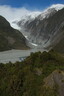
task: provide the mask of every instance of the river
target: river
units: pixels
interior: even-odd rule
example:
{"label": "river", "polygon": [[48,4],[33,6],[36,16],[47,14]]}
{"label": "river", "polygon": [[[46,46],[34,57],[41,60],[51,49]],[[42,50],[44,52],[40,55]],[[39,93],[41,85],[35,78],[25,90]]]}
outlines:
{"label": "river", "polygon": [[13,63],[15,63],[16,61],[20,61],[19,62],[23,60],[25,58],[30,55],[31,52],[43,51],[42,52],[45,50],[41,49],[31,49],[29,50],[12,50],[0,52],[0,63],[8,63],[10,61]]}

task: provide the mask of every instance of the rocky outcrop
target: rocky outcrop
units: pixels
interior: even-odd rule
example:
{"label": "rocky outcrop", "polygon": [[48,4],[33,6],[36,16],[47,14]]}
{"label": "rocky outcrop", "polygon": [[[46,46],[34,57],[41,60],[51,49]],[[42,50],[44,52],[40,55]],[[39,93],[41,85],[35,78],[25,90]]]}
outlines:
{"label": "rocky outcrop", "polygon": [[59,70],[55,70],[55,71],[51,73],[48,77],[44,79],[44,84],[45,82],[44,87],[52,89],[55,87],[57,91],[58,96],[64,96],[64,71]]}

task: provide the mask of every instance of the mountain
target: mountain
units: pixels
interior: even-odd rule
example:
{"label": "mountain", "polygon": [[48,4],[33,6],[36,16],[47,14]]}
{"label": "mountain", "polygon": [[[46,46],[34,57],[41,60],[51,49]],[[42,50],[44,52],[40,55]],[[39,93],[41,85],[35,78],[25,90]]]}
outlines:
{"label": "mountain", "polygon": [[37,46],[37,48],[44,48],[49,49],[54,48],[56,51],[59,46],[58,52],[59,51],[60,53],[62,49],[63,51],[61,52],[64,52],[63,48],[64,49],[63,39],[64,41],[64,5],[60,6],[61,5],[55,5],[57,6],[52,6],[48,8],[43,12],[36,17],[32,19],[30,17],[28,21],[28,18],[27,20],[25,23],[24,22],[22,27],[22,22],[21,22],[22,20],[17,23],[20,28],[21,26],[21,30],[23,30],[23,34],[28,37],[26,38],[32,43],[36,44]]}
{"label": "mountain", "polygon": [[[40,46],[41,45],[40,43],[41,43],[41,40],[39,40],[40,39],[38,34],[40,34],[39,30],[40,30],[41,28],[36,28],[39,27],[39,25],[41,22],[45,17],[48,18],[49,16],[51,16],[57,12],[54,8],[51,8],[51,9],[50,8],[46,10],[44,12],[36,16],[34,16],[34,17],[30,15],[29,16],[26,16],[26,18],[20,20],[19,22],[14,22],[17,23],[17,24],[21,29],[20,29],[25,36],[25,37],[27,37],[28,40],[30,43],[33,43],[34,45],[38,45],[38,48],[39,46],[42,47],[42,46]],[[42,43],[44,43],[45,41],[43,40],[43,42]],[[36,32],[38,32],[38,34]],[[34,31],[36,31],[34,32]],[[37,35],[35,36],[35,35]],[[37,42],[39,42],[37,43]],[[33,17],[33,18],[32,17]],[[38,38],[39,38],[39,39]]]}
{"label": "mountain", "polygon": [[[29,41],[31,41],[32,43],[36,43],[37,45],[41,45],[42,46],[43,45],[43,47],[45,47],[45,44],[47,45],[46,43],[48,41],[49,37],[47,36],[47,32],[46,33],[44,31],[46,31],[47,21],[44,21],[50,17],[53,16],[53,14],[55,14],[56,13],[56,10],[55,9],[48,9],[48,10],[46,10],[46,11],[38,16],[37,16],[37,18],[34,19],[33,21],[29,23],[27,21],[24,26],[26,29],[27,32],[29,32],[29,34],[28,34],[28,39],[29,39]],[[48,34],[48,35],[50,35]],[[43,44],[44,44],[44,45]]]}
{"label": "mountain", "polygon": [[22,62],[17,62],[13,64],[10,62],[6,64],[2,64],[1,62],[0,67],[0,96],[64,96],[64,56],[52,50],[48,52],[42,52],[44,53],[39,52],[33,53]]}
{"label": "mountain", "polygon": [[26,44],[26,40],[24,36],[23,37],[22,33],[19,33],[21,32],[17,30],[12,28],[9,23],[4,17],[0,16],[0,51],[3,51],[13,49],[28,49],[27,45]]}
{"label": "mountain", "polygon": [[19,22],[18,21],[18,20],[15,22],[13,23],[19,23],[18,24],[21,28],[23,24],[24,25],[27,21],[29,23],[35,19],[35,18],[39,17],[39,19],[42,19],[48,16],[53,14],[53,11],[57,11],[62,9],[64,6],[63,4],[55,4],[57,5],[53,5],[46,9],[42,12],[43,11],[38,11],[32,12],[24,16],[23,15]]}
{"label": "mountain", "polygon": [[36,12],[38,11],[34,12],[33,12],[26,15],[20,18],[22,19],[18,22],[18,21],[12,23],[19,23],[17,24],[21,25],[21,28],[27,21],[29,23],[35,19],[40,13],[41,15],[41,12]]}

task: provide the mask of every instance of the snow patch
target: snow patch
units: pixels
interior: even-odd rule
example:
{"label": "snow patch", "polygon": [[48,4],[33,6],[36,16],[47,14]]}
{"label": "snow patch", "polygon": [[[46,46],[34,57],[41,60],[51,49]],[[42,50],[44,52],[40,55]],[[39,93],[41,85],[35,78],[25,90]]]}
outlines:
{"label": "snow patch", "polygon": [[38,45],[29,41],[28,36],[25,36],[25,37],[31,45],[35,46],[39,46]]}
{"label": "snow patch", "polygon": [[20,30],[21,28],[16,24],[12,22],[10,22],[11,27],[13,27],[15,29]]}
{"label": "snow patch", "polygon": [[49,8],[55,8],[57,11],[62,9],[63,7],[64,9],[64,4],[54,4]]}
{"label": "snow patch", "polygon": [[34,43],[30,43],[33,44],[31,45],[38,46],[38,45]]}

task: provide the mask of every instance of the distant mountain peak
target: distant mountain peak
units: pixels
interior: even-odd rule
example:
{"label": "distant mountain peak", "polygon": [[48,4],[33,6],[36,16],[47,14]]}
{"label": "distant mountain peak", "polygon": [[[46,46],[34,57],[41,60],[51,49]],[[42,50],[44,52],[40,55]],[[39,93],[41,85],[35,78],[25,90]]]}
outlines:
{"label": "distant mountain peak", "polygon": [[54,4],[48,8],[55,8],[57,11],[62,9],[63,7],[64,9],[64,4]]}
{"label": "distant mountain peak", "polygon": [[37,17],[39,20],[44,20],[42,19],[47,18],[57,12],[58,11],[54,8],[48,8],[45,10]]}
{"label": "distant mountain peak", "polygon": [[57,10],[58,11],[64,8],[64,4],[54,4],[52,5],[46,9],[38,16],[40,20],[43,20],[46,16],[48,19],[49,16],[54,14],[54,12],[55,14]]}

